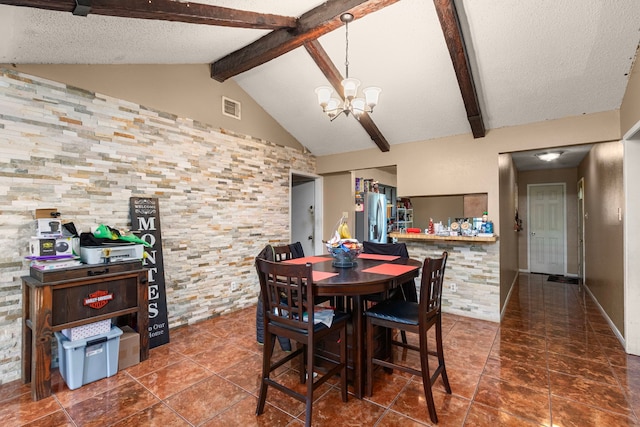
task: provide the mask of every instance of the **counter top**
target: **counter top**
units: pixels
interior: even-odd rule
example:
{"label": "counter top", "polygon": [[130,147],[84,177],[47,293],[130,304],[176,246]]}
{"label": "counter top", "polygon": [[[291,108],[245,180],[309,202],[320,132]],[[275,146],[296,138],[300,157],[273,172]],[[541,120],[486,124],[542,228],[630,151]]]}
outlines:
{"label": "counter top", "polygon": [[440,236],[431,234],[417,233],[407,233],[393,232],[388,235],[399,240],[412,240],[419,241],[417,240],[436,241],[455,241],[464,242],[495,243],[498,239],[498,235],[493,235],[492,237],[464,236]]}

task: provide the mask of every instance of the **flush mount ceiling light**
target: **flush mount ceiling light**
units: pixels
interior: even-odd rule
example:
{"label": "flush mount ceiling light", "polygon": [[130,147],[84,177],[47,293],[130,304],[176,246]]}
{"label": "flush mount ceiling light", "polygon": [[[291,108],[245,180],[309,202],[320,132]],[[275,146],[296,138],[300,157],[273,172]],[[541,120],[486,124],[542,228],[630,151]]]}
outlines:
{"label": "flush mount ceiling light", "polygon": [[357,92],[361,82],[357,79],[349,77],[349,61],[348,57],[349,49],[348,24],[353,21],[354,17],[351,13],[345,13],[340,16],[341,21],[345,23],[346,45],[345,65],[346,71],[346,78],[341,82],[343,91],[343,101],[331,96],[334,90],[329,86],[321,86],[315,89],[319,104],[332,121],[342,113],[347,116],[351,113],[358,119],[364,112],[371,113],[378,102],[379,95],[382,90],[378,87],[370,87],[363,89],[364,98],[357,96]]}
{"label": "flush mount ceiling light", "polygon": [[555,152],[548,152],[535,154],[536,157],[541,160],[544,161],[548,162],[553,161],[559,158],[563,153],[562,151],[557,151]]}

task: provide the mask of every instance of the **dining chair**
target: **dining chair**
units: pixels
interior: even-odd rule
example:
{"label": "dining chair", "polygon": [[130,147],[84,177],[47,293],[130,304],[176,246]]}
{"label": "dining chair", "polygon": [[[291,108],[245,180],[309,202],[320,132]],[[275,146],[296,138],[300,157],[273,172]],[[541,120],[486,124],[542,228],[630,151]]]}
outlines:
{"label": "dining chair", "polygon": [[[367,302],[378,303],[388,298],[397,299],[402,299],[406,301],[417,302],[417,292],[414,280],[412,279],[391,290],[386,293],[382,293],[370,294],[364,297],[366,307]],[[363,253],[383,255],[391,255],[398,256],[402,258],[409,258],[408,250],[405,243],[380,243],[365,241],[363,243]],[[401,331],[401,338],[403,343],[407,343],[406,331]]]}
{"label": "dining chair", "polygon": [[[405,243],[379,243],[367,241],[363,241],[363,253],[367,254],[390,255],[398,256],[402,258],[409,258],[408,250]],[[413,280],[403,283],[399,289],[401,294],[397,295],[407,301],[417,302],[417,293],[415,283]],[[379,295],[374,294],[369,297],[372,301],[380,301]],[[390,295],[391,297],[396,294],[392,292]]]}
{"label": "dining chair", "polygon": [[[351,317],[347,314],[335,310],[330,327],[323,323],[314,323],[315,306],[312,302],[317,293],[313,283],[312,268],[310,262],[304,265],[275,262],[256,258],[256,266],[260,283],[262,300],[264,307],[264,332],[263,361],[260,390],[256,414],[261,415],[264,410],[269,385],[306,404],[306,427],[311,425],[313,401],[313,394],[316,389],[336,374],[340,375],[342,401],[347,402],[347,320]],[[300,355],[303,359],[298,368],[301,385],[306,382],[306,393],[303,394],[287,386],[271,375],[273,371]],[[273,341],[275,336],[285,337],[299,343],[294,351],[274,360]],[[326,354],[316,351],[318,342],[334,338],[339,343],[339,360],[334,359]]]}
{"label": "dining chair", "polygon": [[[395,369],[421,377],[431,422],[438,423],[432,391],[432,387],[437,378],[441,376],[446,392],[452,394],[446,370],[442,341],[442,328],[441,301],[444,275],[448,254],[445,250],[440,258],[426,258],[423,263],[419,303],[414,302],[390,299],[375,305],[365,312],[366,318],[366,377],[365,394],[371,397],[373,388],[373,369],[375,364],[391,370]],[[419,346],[392,340],[391,345],[392,349],[382,358],[374,358],[374,326],[410,332],[418,335]],[[406,364],[394,363],[392,350],[395,346],[418,352],[420,360],[420,370]],[[429,350],[428,345],[427,332],[435,326],[436,346],[436,351]],[[429,354],[437,356],[438,365],[434,373],[430,375],[428,359]]]}
{"label": "dining chair", "polygon": [[[278,262],[304,257],[304,251],[300,242],[273,246],[275,245],[267,244],[256,257],[260,258]],[[258,297],[256,309],[256,339],[259,344],[264,344],[263,318],[264,314],[264,309],[261,297]],[[283,337],[278,337],[278,340],[283,351],[291,351],[291,344],[289,340]],[[276,344],[274,340],[273,345]]]}
{"label": "dining chair", "polygon": [[278,262],[304,257],[304,251],[299,241],[295,243],[289,244],[276,246],[272,246],[274,258],[274,261]]}

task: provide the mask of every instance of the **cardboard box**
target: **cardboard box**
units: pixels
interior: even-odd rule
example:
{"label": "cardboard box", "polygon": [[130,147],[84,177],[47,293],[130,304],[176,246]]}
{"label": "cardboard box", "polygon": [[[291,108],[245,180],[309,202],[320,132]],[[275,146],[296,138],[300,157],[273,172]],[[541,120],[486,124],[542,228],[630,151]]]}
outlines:
{"label": "cardboard box", "polygon": [[118,369],[121,370],[137,364],[140,362],[139,355],[140,357],[140,338],[138,333],[128,326],[122,326],[121,329],[123,333],[120,337],[118,364]]}
{"label": "cardboard box", "polygon": [[30,256],[36,257],[72,255],[74,254],[74,247],[78,246],[77,243],[78,238],[69,237],[49,238],[44,238],[32,237],[30,244]]}
{"label": "cardboard box", "polygon": [[67,329],[63,329],[61,332],[65,337],[72,341],[80,340],[102,334],[107,333],[111,330],[111,319],[106,319],[106,320],[95,322],[89,324]]}
{"label": "cardboard box", "polygon": [[68,340],[62,333],[55,332],[58,348],[59,365],[60,373],[70,390],[74,390],[85,384],[116,374],[118,369],[118,353],[119,341],[122,331],[114,326],[109,332],[87,339],[72,341]]}
{"label": "cardboard box", "polygon": [[36,237],[52,238],[61,237],[62,235],[62,223],[60,219],[51,218],[41,219],[36,219]]}
{"label": "cardboard box", "polygon": [[56,245],[56,239],[50,238],[40,238],[32,237],[29,245],[30,256],[38,257],[49,256],[56,256],[56,251],[55,247]]}

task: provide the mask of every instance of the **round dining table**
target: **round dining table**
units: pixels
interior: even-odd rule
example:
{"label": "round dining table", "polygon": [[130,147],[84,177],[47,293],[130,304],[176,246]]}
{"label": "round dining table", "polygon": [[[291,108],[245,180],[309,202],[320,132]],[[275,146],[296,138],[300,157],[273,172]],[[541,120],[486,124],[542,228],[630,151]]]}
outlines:
{"label": "round dining table", "polygon": [[333,258],[329,255],[304,257],[285,262],[302,263],[311,263],[318,297],[348,297],[352,300],[350,305],[352,317],[353,381],[354,393],[357,398],[362,398],[364,390],[364,365],[365,345],[364,316],[365,304],[367,295],[385,292],[417,277],[422,263],[415,259],[384,255],[360,254],[353,267],[337,267],[333,265]]}

